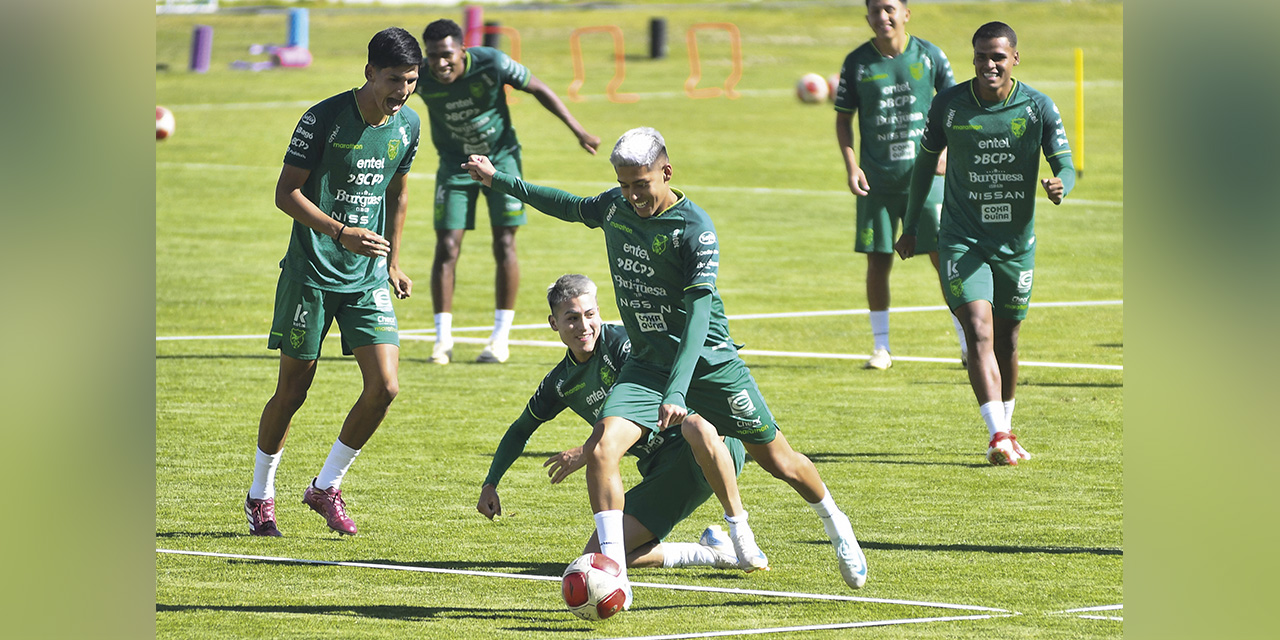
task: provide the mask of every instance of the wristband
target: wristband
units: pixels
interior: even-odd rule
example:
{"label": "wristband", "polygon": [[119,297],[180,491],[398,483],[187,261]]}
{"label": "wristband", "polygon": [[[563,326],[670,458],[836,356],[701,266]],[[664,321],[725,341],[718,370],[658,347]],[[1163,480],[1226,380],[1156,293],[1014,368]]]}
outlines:
{"label": "wristband", "polygon": [[342,233],[348,225],[344,224],[340,228],[338,232],[332,237],[340,246],[340,240]]}

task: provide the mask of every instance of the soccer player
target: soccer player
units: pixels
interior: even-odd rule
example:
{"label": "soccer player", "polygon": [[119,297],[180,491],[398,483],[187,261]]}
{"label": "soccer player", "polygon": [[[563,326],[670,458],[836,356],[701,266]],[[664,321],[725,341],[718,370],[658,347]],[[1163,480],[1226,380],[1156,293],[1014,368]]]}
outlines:
{"label": "soccer player", "polygon": [[322,344],[333,319],[340,328],[343,354],[354,356],[363,377],[363,387],[319,473],[304,492],[303,502],[322,516],[330,528],[340,534],[355,535],[358,529],[347,513],[339,484],[361,449],[378,428],[398,390],[399,329],[390,297],[409,298],[413,282],[400,268],[401,237],[407,210],[407,177],[419,143],[420,119],[406,104],[415,87],[423,54],[415,38],[404,29],[390,28],[377,33],[369,43],[364,85],[320,102],[305,112],[294,130],[275,191],[275,205],[294,220],[286,256],[282,261],[268,346],[281,352],[277,387],[260,418],[253,478],[244,507],[253,535],[280,536],[274,513],[274,478],[293,416],[303,404],[315,375]]}
{"label": "soccer player", "polygon": [[[547,321],[568,349],[564,359],[546,375],[519,417],[504,434],[481,490],[477,511],[491,519],[502,512],[497,486],[537,428],[568,408],[592,425],[630,352],[631,342],[622,326],[602,324],[594,283],[584,275],[571,274],[560,277],[548,290],[547,299],[552,312]],[[660,567],[709,566],[723,568],[740,567],[732,542],[715,525],[704,531],[698,543],[662,542],[676,524],[686,518],[713,493],[690,446],[677,428],[648,434],[628,450],[636,458],[642,481],[627,492],[623,526],[628,567]],[[544,463],[553,484],[558,484],[585,464],[581,446],[554,455]],[[735,474],[741,472],[745,456],[741,441],[724,437],[725,454],[731,456]],[[583,553],[599,551],[598,540],[593,536]],[[755,569],[745,562],[744,570]],[[693,414],[685,420],[698,420]]]}
{"label": "soccer player", "polygon": [[503,171],[520,177],[522,169],[520,147],[506,101],[505,84],[534,95],[543,106],[567,125],[583,149],[594,155],[601,140],[581,127],[554,91],[502,51],[487,47],[463,47],[463,29],[451,20],[441,19],[428,24],[423,33],[426,61],[417,92],[427,106],[432,141],[439,155],[436,183],[434,219],[436,242],[431,278],[432,299],[436,336],[431,361],[447,365],[452,359],[452,313],[456,273],[464,232],[475,228],[475,208],[481,192],[487,200],[492,234],[492,250],[495,261],[495,320],[492,334],[476,362],[503,363],[509,358],[508,335],[513,322],[519,279],[515,233],[527,221],[521,201],[480,187],[460,167],[470,154],[488,155]]}
{"label": "soccer player", "polygon": [[[874,37],[850,53],[843,63],[835,101],[837,141],[846,165],[849,189],[856,195],[855,252],[867,254],[866,289],[874,346],[865,368],[882,370],[893,366],[889,338],[890,273],[893,265],[893,237],[906,212],[907,189],[923,122],[933,95],[955,84],[950,63],[938,46],[905,32],[911,13],[906,0],[866,0],[867,20]],[[928,253],[936,270],[939,266],[935,233],[942,206],[942,172],[945,167],[940,165],[939,176],[934,178],[918,238],[920,253]],[[852,117],[858,112],[861,165],[853,149]],[[964,360],[966,347],[959,321],[952,317]]]}
{"label": "soccer player", "polygon": [[895,248],[903,260],[916,254],[916,231],[922,203],[941,150],[951,150],[946,170],[944,211],[939,236],[939,253],[944,266],[940,276],[949,307],[960,321],[969,344],[968,376],[990,436],[987,458],[993,465],[1014,465],[1031,457],[1011,432],[1018,370],[1018,335],[1031,299],[1036,242],[1034,222],[1040,153],[1047,159],[1054,176],[1038,180],[1049,200],[1056,205],[1073,189],[1076,175],[1058,109],[1049,97],[1013,78],[1010,72],[1019,62],[1016,32],[1002,21],[981,25],[972,38],[976,78],[938,94],[931,105],[920,147],[920,155],[913,170],[905,229]]}
{"label": "soccer player", "polygon": [[[705,419],[679,425],[687,439],[709,420],[724,435],[738,438],[755,461],[768,472],[789,484],[816,511],[837,553],[841,573],[848,586],[859,589],[866,581],[866,562],[846,515],[836,506],[811,460],[793,450],[780,430],[728,332],[727,319],[716,285],[720,255],[714,226],[706,212],[669,184],[674,174],[662,135],[646,126],[623,133],[610,156],[619,186],[587,199],[559,190],[530,184],[498,170],[484,156],[472,156],[466,166],[473,177],[497,191],[510,194],[552,216],[603,230],[618,307],[634,347],[584,447],[588,490],[602,553],[624,565],[622,518],[625,500],[618,465],[625,451],[645,435],[680,423],[691,408]],[[745,513],[739,524],[730,519],[730,538],[746,520]]]}

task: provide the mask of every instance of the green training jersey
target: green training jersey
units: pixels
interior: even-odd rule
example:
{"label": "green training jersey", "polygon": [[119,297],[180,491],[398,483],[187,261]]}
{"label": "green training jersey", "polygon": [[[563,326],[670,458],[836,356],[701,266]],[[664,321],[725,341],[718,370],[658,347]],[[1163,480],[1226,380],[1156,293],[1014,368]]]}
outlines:
{"label": "green training jersey", "polygon": [[924,150],[935,154],[948,148],[943,211],[939,234],[941,238],[948,235],[1007,247],[1014,252],[1025,251],[1034,241],[1034,218],[1035,204],[1040,188],[1038,178],[1041,152],[1048,159],[1069,157],[1070,150],[1057,107],[1051,98],[1016,80],[1007,100],[996,104],[983,104],[976,95],[971,80],[940,93],[932,103],[921,144]]}
{"label": "green training jersey", "polygon": [[[368,125],[361,116],[353,89],[320,102],[306,112],[296,126],[283,163],[311,171],[300,192],[322,211],[350,227],[366,228],[385,236],[385,194],[391,179],[410,170],[419,143],[420,119],[407,105],[379,126]],[[344,249],[332,238],[294,221],[287,253],[279,265],[290,279],[315,288],[337,292],[362,291],[386,282],[388,275],[386,259],[362,256]]]}
{"label": "green training jersey", "polygon": [[495,156],[517,149],[519,143],[509,113],[504,85],[511,85],[519,89],[525,89],[531,76],[529,70],[498,49],[483,46],[466,48],[463,74],[452,83],[442,84],[424,67],[421,71],[416,91],[427,106],[432,140],[439,154],[442,166],[457,168],[472,154]]}
{"label": "green training jersey", "polygon": [[730,338],[723,304],[716,288],[719,260],[718,240],[710,216],[676,189],[677,203],[658,215],[643,219],[628,205],[619,187],[590,198],[582,198],[556,189],[528,184],[518,178],[499,172],[493,177],[493,189],[515,197],[552,216],[603,230],[618,310],[633,344],[633,358],[669,369],[673,365],[688,320],[684,302],[685,293],[696,288],[708,288],[711,297],[709,330],[698,357],[710,365],[737,358],[737,349]]}
{"label": "green training jersey", "polygon": [[842,67],[834,107],[837,111],[859,115],[859,164],[875,194],[906,194],[909,185],[911,169],[933,95],[956,84],[947,56],[934,44],[910,35],[905,51],[894,57],[884,56],[870,40],[847,55]]}
{"label": "green training jersey", "polygon": [[[517,421],[510,426],[498,447],[485,482],[497,486],[501,477],[522,452],[533,432],[568,408],[593,426],[605,399],[617,380],[623,364],[630,355],[631,343],[623,326],[603,324],[595,349],[587,362],[581,364],[575,360],[571,351],[545,376]],[[678,427],[659,432],[644,430],[640,440],[627,451],[637,458],[637,467],[642,476],[647,476],[660,458],[680,446],[687,446]]]}

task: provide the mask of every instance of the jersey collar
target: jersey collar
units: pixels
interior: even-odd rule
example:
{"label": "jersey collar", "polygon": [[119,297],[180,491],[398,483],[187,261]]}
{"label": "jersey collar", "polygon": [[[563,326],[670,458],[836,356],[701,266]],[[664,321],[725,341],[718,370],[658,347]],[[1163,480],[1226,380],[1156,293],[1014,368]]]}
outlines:
{"label": "jersey collar", "polygon": [[971,95],[976,103],[981,107],[986,108],[1003,107],[1009,104],[1018,92],[1021,82],[1015,78],[1011,78],[1013,84],[1006,99],[1000,102],[989,105],[976,94],[976,79],[970,82],[970,89]]}

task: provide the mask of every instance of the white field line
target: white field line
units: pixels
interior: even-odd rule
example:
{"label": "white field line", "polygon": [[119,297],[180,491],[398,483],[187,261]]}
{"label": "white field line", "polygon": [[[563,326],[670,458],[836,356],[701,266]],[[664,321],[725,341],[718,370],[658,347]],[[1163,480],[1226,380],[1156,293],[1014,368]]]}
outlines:
{"label": "white field line", "polygon": [[1080,615],[1079,618],[1084,619],[1100,620],[1117,621],[1123,621],[1123,617],[1108,616]]}
{"label": "white field line", "polygon": [[1066,613],[1089,612],[1119,610],[1123,610],[1123,604],[1116,604],[1112,605],[1109,605],[1071,609],[1054,612],[1052,613]]}
{"label": "white field line", "polygon": [[[688,191],[717,192],[739,194],[775,195],[796,196],[814,196],[848,198],[854,197],[846,190],[812,190],[762,187],[749,187],[714,185],[694,185],[682,184],[680,187]],[[275,172],[279,170],[280,165],[270,166],[257,166],[230,164],[171,162],[158,161],[156,165],[157,169],[184,169],[206,171],[234,171]],[[575,187],[584,188],[595,193],[609,189],[612,185],[603,182],[585,181],[535,180],[540,184],[570,188]],[[1063,201],[1062,205],[1123,208],[1123,201],[1082,200],[1069,198]],[[413,172],[407,177],[412,180],[424,180],[434,182],[434,175],[421,172]]]}
{"label": "white field line", "polygon": [[[304,559],[168,549],[156,549],[157,553],[285,563],[377,569],[483,577],[555,582],[561,582],[561,577],[520,574],[387,564]],[[962,610],[983,611],[1009,614],[1009,610],[982,606],[907,600],[886,599],[824,594],[759,590],[641,582],[632,581],[631,586],[672,590],[723,593],[737,595],[756,595],[761,596],[888,604]]]}
{"label": "white field line", "polygon": [[[306,100],[302,101],[285,101],[171,104],[164,105],[176,113],[184,111],[220,111],[243,110],[284,109],[305,109],[314,105],[315,101]],[[780,89],[735,89],[736,92],[745,97],[794,97],[794,89],[778,88]],[[1040,89],[1072,89],[1076,86],[1073,80],[1046,80],[1030,84],[1035,88]],[[641,99],[667,99],[684,98],[687,94],[683,91],[636,92]],[[1095,80],[1084,82],[1085,88],[1123,88],[1123,80]],[[608,99],[606,94],[589,94],[580,96],[585,101],[600,101]],[[713,88],[713,84],[707,84],[705,88]]]}
{"label": "white field line", "polygon": [[[738,352],[746,356],[806,358],[842,360],[865,360],[871,358],[870,354],[849,354],[743,349]],[[728,317],[732,320],[806,317],[846,315],[864,315],[869,312],[864,309],[764,314],[747,314]],[[1042,362],[1021,360],[1019,366],[1054,368],[1067,368],[1123,371],[1123,365]],[[241,334],[235,335],[174,336],[157,336],[156,342],[208,340],[266,340],[268,336],[262,335]],[[1123,301],[1086,301],[1082,302],[1062,302],[1032,303],[1032,306],[1056,307],[1079,306],[1118,305]],[[959,358],[907,356],[894,355],[895,361],[960,364]],[[434,341],[434,329],[408,329],[399,331],[404,340]],[[557,341],[535,340],[509,340],[509,345],[564,349],[564,345]],[[935,306],[892,308],[892,312],[945,311],[946,306]],[[475,338],[454,335],[454,342],[465,344],[487,344],[487,338]],[[491,326],[453,327],[454,333],[473,332],[488,332],[492,330]],[[544,324],[513,325],[512,329],[544,329]],[[615,321],[610,324],[621,324]]]}
{"label": "white field line", "polygon": [[999,615],[980,615],[924,618],[894,619],[860,622],[840,623],[754,629],[730,630],[682,634],[647,636],[636,636],[611,638],[606,640],[678,640],[746,635],[757,635],[809,631],[835,630],[868,627],[902,625],[924,623],[990,619],[1000,617],[1008,617],[1016,614],[1001,614]]}

